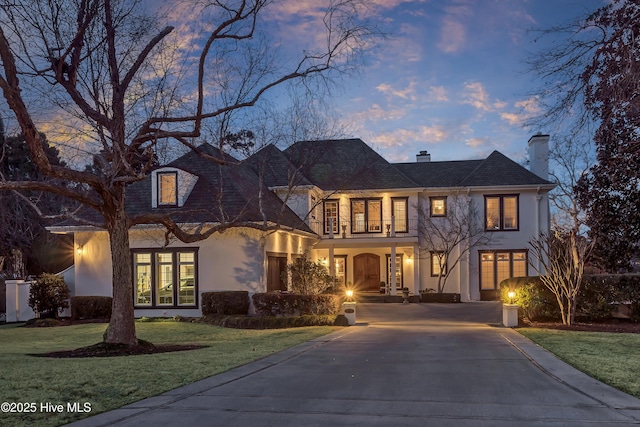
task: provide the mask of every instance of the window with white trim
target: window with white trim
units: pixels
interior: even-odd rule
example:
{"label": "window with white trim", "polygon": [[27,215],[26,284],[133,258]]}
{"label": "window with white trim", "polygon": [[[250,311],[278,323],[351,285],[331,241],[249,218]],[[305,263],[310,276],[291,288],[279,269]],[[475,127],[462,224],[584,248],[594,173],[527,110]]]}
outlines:
{"label": "window with white trim", "polygon": [[158,202],[158,206],[178,206],[177,191],[177,172],[160,172],[156,174],[157,180]]}
{"label": "window with white trim", "polygon": [[339,200],[325,200],[323,204],[324,206],[324,234],[330,234],[332,229],[333,234],[337,234],[339,229]]}

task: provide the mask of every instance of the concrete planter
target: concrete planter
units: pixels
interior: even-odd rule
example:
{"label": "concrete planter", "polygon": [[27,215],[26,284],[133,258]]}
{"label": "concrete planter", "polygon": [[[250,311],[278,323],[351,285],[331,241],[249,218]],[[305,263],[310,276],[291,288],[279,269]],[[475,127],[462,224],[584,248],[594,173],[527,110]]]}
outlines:
{"label": "concrete planter", "polygon": [[503,304],[503,325],[506,327],[518,327],[518,313],[519,305],[515,304]]}
{"label": "concrete planter", "polygon": [[342,305],[342,309],[347,320],[349,325],[352,326],[356,324],[356,303],[354,302],[343,302]]}

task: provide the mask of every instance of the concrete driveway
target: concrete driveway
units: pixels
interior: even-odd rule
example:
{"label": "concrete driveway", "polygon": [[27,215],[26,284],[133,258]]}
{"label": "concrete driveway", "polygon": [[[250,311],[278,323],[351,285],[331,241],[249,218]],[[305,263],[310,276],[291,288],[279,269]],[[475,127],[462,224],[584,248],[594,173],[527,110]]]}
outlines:
{"label": "concrete driveway", "polygon": [[233,370],[131,405],[78,422],[74,426],[219,426],[534,426],[640,425],[640,400],[613,389],[573,369],[510,329],[500,327],[501,309],[497,303],[465,303],[461,304],[359,304],[357,310],[358,326],[351,327]]}

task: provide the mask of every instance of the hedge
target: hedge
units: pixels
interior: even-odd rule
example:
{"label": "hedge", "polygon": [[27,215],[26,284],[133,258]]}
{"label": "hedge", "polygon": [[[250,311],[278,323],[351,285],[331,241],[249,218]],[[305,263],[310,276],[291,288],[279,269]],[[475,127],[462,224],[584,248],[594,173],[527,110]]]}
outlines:
{"label": "hedge", "polygon": [[112,297],[104,296],[75,296],[71,298],[71,317],[74,320],[89,319],[110,319],[112,306]]}
{"label": "hedge", "polygon": [[202,314],[205,315],[211,314],[224,315],[247,315],[249,310],[250,302],[248,294],[248,291],[221,291],[217,292],[202,292]]}
{"label": "hedge", "polygon": [[621,274],[617,275],[585,275],[583,281],[577,300],[576,318],[586,321],[596,321],[610,319],[618,304],[622,304],[628,307],[631,320],[636,322],[640,321],[640,275],[636,274]]}
{"label": "hedge", "polygon": [[[612,312],[616,310],[619,304],[628,307],[630,319],[636,322],[640,320],[640,274],[622,274],[620,275],[585,275],[579,292],[576,299],[576,319],[585,322],[604,321],[612,318]],[[508,292],[512,290],[516,293],[513,302],[521,306],[521,315],[532,321],[556,321],[561,319],[555,295],[545,287],[537,276],[506,279],[500,285],[502,302],[509,302]]]}
{"label": "hedge", "polygon": [[345,317],[340,315],[313,315],[282,317],[254,317],[235,315],[226,316],[210,314],[200,318],[200,322],[229,328],[246,329],[276,329],[311,326],[349,326]]}
{"label": "hedge", "polygon": [[256,293],[252,297],[257,316],[292,316],[315,315],[336,315],[340,306],[340,297],[332,294],[310,295],[289,294],[281,293]]}

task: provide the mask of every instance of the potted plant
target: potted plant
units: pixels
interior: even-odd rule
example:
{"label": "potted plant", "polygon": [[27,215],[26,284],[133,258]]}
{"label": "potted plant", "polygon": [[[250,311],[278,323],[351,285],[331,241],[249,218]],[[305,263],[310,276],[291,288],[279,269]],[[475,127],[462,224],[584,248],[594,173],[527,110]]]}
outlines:
{"label": "potted plant", "polygon": [[402,288],[403,300],[403,304],[409,304],[409,289],[408,287],[404,287]]}

